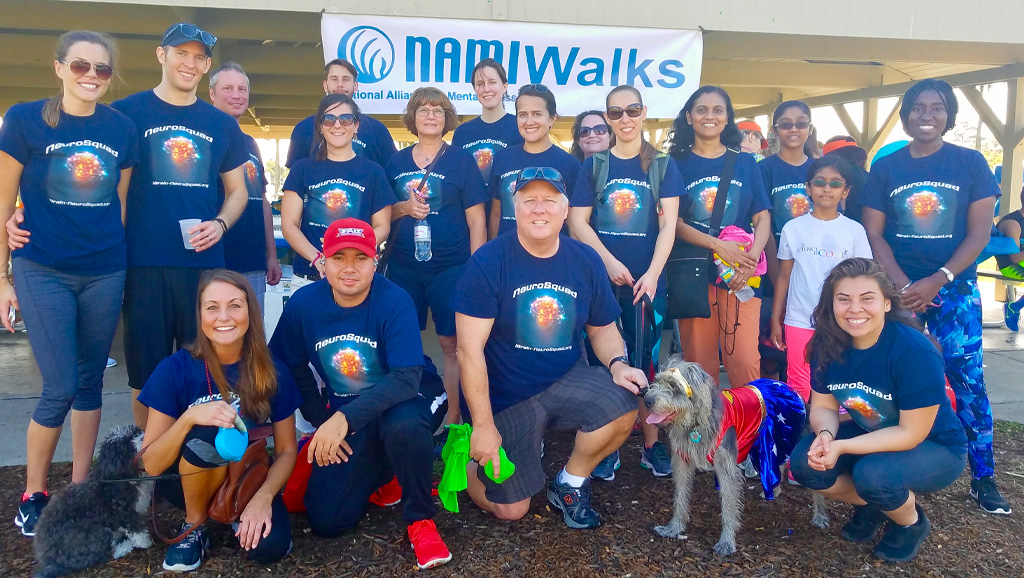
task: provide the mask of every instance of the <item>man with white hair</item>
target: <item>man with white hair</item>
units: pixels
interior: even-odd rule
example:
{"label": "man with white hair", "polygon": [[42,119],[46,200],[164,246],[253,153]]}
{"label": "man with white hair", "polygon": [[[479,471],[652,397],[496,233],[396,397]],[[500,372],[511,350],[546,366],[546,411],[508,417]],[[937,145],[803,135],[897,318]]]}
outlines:
{"label": "man with white hair", "polygon": [[[471,439],[468,492],[475,503],[498,518],[513,520],[523,517],[529,509],[531,497],[543,487],[545,479],[541,464],[541,443],[546,429],[579,431],[569,461],[548,486],[547,497],[571,528],[595,528],[601,520],[590,504],[590,472],[606,456],[620,447],[631,431],[637,410],[636,393],[648,383],[643,372],[629,366],[624,342],[614,323],[621,313],[601,259],[591,247],[559,234],[569,211],[564,181],[558,171],[549,167],[523,168],[514,186],[513,199],[516,217],[517,235],[503,235],[480,248],[469,261],[454,297],[463,393],[474,427]],[[495,477],[500,479],[499,450],[503,446],[516,471],[499,485],[486,476],[479,466],[493,463]],[[582,332],[586,332],[603,367],[588,366],[583,355]]]}

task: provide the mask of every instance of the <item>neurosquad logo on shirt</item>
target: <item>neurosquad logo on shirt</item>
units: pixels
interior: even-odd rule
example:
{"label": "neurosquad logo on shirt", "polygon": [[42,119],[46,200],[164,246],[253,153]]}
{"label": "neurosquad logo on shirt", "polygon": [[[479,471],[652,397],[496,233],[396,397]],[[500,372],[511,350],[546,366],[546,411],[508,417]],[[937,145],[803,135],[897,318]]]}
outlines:
{"label": "neurosquad logo on shirt", "polygon": [[547,282],[531,284],[514,289],[512,296],[515,303],[517,334],[515,348],[522,350],[544,352],[569,350],[573,347],[577,313],[575,303],[578,293],[570,288]]}
{"label": "neurosquad logo on shirt", "polygon": [[471,153],[482,175],[485,182],[489,180],[494,157],[497,151],[501,150],[507,147],[505,143],[492,139],[481,139],[464,145],[463,149]]}
{"label": "neurosquad logo on shirt", "polygon": [[772,189],[771,193],[773,201],[774,215],[776,222],[776,227],[779,231],[788,221],[808,213],[813,209],[813,203],[806,193],[804,183],[796,183],[780,186]]}
{"label": "neurosquad logo on shirt", "polygon": [[424,170],[401,173],[394,178],[396,196],[401,200],[407,200],[414,194],[420,195],[430,206],[430,214],[437,214],[440,207],[441,197],[444,175],[432,172],[422,190],[417,193],[424,175]]}
{"label": "neurosquad logo on shirt", "polygon": [[933,181],[921,181],[902,186],[892,191],[889,196],[896,216],[896,236],[901,238],[922,239],[943,239],[952,237],[954,229],[957,210],[959,186],[943,182]]}
{"label": "neurosquad logo on shirt", "polygon": [[380,381],[384,375],[378,356],[377,341],[352,333],[328,337],[316,343],[314,348],[326,373],[326,379],[334,393],[341,396],[354,395]]}
{"label": "neurosquad logo on shirt", "polygon": [[358,215],[365,190],[365,186],[339,178],[317,183],[309,188],[305,209],[308,224],[325,229],[335,220]]}
{"label": "neurosquad logo on shirt", "polygon": [[243,164],[244,175],[247,188],[249,201],[254,202],[258,201],[262,203],[263,197],[262,186],[260,160],[254,155],[250,153],[250,159]]}
{"label": "neurosquad logo on shirt", "polygon": [[82,207],[106,207],[112,203],[116,192],[118,152],[105,144],[89,140],[82,140],[64,143],[54,143],[46,146],[45,153],[49,159],[49,166],[46,191],[50,202],[59,205]]}
{"label": "neurosquad logo on shirt", "polygon": [[[691,221],[698,222],[708,227],[719,189],[719,177],[712,176],[699,179],[686,187],[687,193],[692,197],[691,214]],[[730,186],[723,214],[722,225],[736,222],[735,214],[736,211],[731,193],[732,186]],[[742,182],[733,179],[730,184],[742,188]]]}
{"label": "neurosquad logo on shirt", "polygon": [[213,138],[199,131],[180,125],[167,125],[146,130],[143,137],[148,146],[152,169],[153,185],[161,185],[210,188],[210,167]]}
{"label": "neurosquad logo on shirt", "polygon": [[650,186],[647,182],[624,178],[617,178],[608,181],[595,206],[594,217],[595,230],[601,234],[642,237],[646,235],[649,205],[653,200],[650,190]]}
{"label": "neurosquad logo on shirt", "polygon": [[871,430],[894,425],[898,422],[898,416],[892,394],[882,392],[859,381],[847,383],[827,384],[827,388],[850,413],[850,414],[861,426]]}

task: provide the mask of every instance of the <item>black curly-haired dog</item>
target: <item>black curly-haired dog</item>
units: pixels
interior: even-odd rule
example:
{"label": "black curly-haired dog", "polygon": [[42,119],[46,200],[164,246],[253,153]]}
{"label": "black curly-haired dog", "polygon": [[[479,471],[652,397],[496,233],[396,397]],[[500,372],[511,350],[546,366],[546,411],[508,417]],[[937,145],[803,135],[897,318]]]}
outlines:
{"label": "black curly-haired dog", "polygon": [[137,426],[122,426],[115,429],[102,443],[96,460],[87,479],[79,484],[72,484],[54,497],[40,515],[34,540],[35,557],[39,565],[34,576],[38,578],[50,578],[65,575],[111,559],[125,557],[133,548],[147,548],[153,545],[146,525],[152,492],[153,481],[104,482],[104,480],[120,480],[137,478],[144,474],[135,466],[135,456],[142,443],[143,432]]}

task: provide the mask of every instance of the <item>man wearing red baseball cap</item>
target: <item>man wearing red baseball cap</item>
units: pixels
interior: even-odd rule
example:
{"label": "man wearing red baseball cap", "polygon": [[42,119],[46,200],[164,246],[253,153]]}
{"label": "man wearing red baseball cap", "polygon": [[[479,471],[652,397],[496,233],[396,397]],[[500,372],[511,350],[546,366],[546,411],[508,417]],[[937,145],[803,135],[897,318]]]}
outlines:
{"label": "man wearing red baseball cap", "polygon": [[[415,306],[405,291],[375,271],[377,241],[372,227],[364,221],[348,218],[333,222],[325,232],[322,255],[325,278],[298,289],[286,304],[270,345],[271,351],[289,366],[303,395],[302,416],[318,428],[305,451],[312,468],[304,501],[311,529],[319,537],[333,537],[355,526],[366,510],[367,500],[381,486],[396,476],[402,488],[402,510],[419,568],[430,568],[447,562],[452,558],[432,519],[436,511],[431,495],[433,451],[430,401],[419,394],[424,358]],[[326,385],[321,393],[310,367],[311,364]]]}

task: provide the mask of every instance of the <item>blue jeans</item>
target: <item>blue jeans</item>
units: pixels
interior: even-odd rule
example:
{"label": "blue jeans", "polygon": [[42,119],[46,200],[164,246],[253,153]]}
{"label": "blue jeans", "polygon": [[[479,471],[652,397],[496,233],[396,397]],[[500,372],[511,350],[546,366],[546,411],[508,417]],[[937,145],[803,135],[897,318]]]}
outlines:
{"label": "blue jeans", "polygon": [[102,402],[103,373],[117,326],[124,288],[125,271],[93,276],[76,275],[62,272],[21,257],[13,259],[13,272],[17,284],[16,292],[32,349],[43,379],[42,393],[32,418],[37,424],[50,428],[61,427],[69,410],[88,411],[100,409]]}
{"label": "blue jeans", "polygon": [[[883,511],[893,511],[905,504],[911,491],[918,493],[929,493],[938,491],[952,484],[962,473],[967,461],[963,446],[946,446],[927,440],[923,441],[913,449],[897,452],[884,452],[862,455],[845,454],[839,457],[832,469],[824,471],[813,470],[808,463],[808,451],[814,440],[815,435],[807,435],[798,442],[791,457],[791,471],[796,481],[812,490],[824,490],[833,486],[840,475],[850,474],[859,497]],[[841,424],[836,433],[836,439],[848,439],[867,433],[854,422],[850,421]]]}
{"label": "blue jeans", "polygon": [[976,280],[957,280],[943,286],[937,296],[941,303],[938,307],[930,307],[920,318],[926,325],[930,334],[939,342],[945,362],[945,371],[956,398],[956,412],[967,434],[969,442],[968,458],[975,479],[994,475],[993,438],[993,417],[985,385],[982,344],[982,313],[980,295]]}

